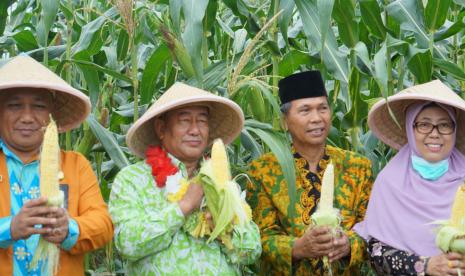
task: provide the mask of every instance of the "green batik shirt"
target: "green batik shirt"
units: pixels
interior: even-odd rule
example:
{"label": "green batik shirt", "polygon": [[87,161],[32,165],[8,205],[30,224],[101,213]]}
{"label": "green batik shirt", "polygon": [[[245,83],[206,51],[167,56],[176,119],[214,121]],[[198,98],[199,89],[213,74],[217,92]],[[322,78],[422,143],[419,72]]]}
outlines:
{"label": "green batik shirt", "polygon": [[[260,237],[257,225],[251,221],[243,227],[235,226],[232,241],[234,249],[228,250],[222,243],[217,240],[207,243],[205,238],[198,239],[193,237],[183,229],[186,220],[178,204],[170,202],[165,198],[164,188],[158,188],[151,173],[151,167],[144,162],[139,162],[123,169],[117,176],[113,185],[109,203],[109,210],[115,226],[115,235],[114,239],[116,247],[121,254],[127,261],[127,274],[133,275],[240,275],[244,266],[255,262],[260,255],[261,251]],[[171,156],[174,165],[181,169],[183,176],[187,176],[185,166]]]}
{"label": "green batik shirt", "polygon": [[351,247],[351,254],[333,264],[333,271],[335,275],[359,275],[361,270],[369,269],[366,262],[365,243],[361,237],[351,230],[355,223],[363,220],[373,182],[370,161],[355,153],[330,146],[326,146],[324,156],[317,165],[317,174],[310,172],[308,162],[292,148],[296,170],[296,182],[297,198],[295,208],[297,216],[291,219],[288,215],[290,201],[288,194],[287,183],[284,179],[280,166],[275,156],[271,153],[266,154],[251,163],[248,173],[252,180],[247,187],[247,199],[253,211],[253,218],[260,229],[263,251],[260,263],[260,274],[267,275],[322,275],[326,273],[321,258],[307,259],[292,263],[292,248],[296,239],[302,236],[311,223],[311,216],[316,209],[320,196],[322,176],[330,160],[333,162],[335,170],[335,179],[334,204],[340,211],[342,218],[341,226],[349,238]]}

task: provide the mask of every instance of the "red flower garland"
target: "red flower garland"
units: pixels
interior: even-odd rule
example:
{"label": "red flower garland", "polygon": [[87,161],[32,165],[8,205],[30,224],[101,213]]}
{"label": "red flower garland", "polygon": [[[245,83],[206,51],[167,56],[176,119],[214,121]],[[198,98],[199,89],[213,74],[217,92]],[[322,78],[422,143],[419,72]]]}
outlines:
{"label": "red flower garland", "polygon": [[163,188],[165,186],[167,177],[174,174],[178,172],[178,168],[171,163],[171,159],[167,154],[159,145],[155,147],[148,147],[146,151],[146,163],[152,167],[152,174],[156,181],[156,183],[159,188]]}

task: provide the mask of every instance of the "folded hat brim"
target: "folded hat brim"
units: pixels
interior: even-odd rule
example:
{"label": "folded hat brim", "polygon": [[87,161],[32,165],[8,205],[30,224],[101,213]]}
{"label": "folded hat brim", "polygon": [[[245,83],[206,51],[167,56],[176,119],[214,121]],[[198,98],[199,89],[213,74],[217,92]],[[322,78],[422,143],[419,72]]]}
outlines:
{"label": "folded hat brim", "polygon": [[240,133],[244,123],[244,116],[240,107],[232,101],[226,98],[215,95],[197,88],[191,87],[180,83],[176,83],[159,98],[134,124],[128,131],[126,140],[129,147],[134,154],[145,159],[145,151],[149,145],[153,146],[161,144],[155,132],[153,119],[167,112],[184,106],[197,105],[201,103],[206,103],[209,107],[209,144],[216,138],[221,138],[225,144],[231,143]]}
{"label": "folded hat brim", "polygon": [[16,56],[0,68],[0,93],[10,93],[18,88],[27,88],[36,89],[35,91],[41,92],[54,91],[55,98],[54,107],[52,114],[58,125],[60,132],[67,131],[77,127],[85,120],[90,113],[91,109],[91,104],[89,98],[85,94],[71,86],[49,69],[30,57],[26,56]]}

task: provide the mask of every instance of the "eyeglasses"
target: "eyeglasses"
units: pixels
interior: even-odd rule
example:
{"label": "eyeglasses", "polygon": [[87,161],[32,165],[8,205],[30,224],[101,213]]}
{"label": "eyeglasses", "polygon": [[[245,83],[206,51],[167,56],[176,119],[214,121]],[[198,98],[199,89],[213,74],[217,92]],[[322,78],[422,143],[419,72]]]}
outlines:
{"label": "eyeglasses", "polygon": [[455,130],[455,124],[452,122],[448,122],[440,123],[436,125],[428,122],[415,122],[414,124],[414,128],[420,133],[424,134],[428,134],[432,133],[435,128],[437,129],[439,133],[443,135],[447,135],[452,134]]}

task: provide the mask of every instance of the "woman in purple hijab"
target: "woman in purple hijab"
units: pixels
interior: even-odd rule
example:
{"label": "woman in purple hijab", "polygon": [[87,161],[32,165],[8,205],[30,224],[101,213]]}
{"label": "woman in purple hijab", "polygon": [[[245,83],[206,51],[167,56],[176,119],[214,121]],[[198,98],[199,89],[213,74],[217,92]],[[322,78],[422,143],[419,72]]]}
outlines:
{"label": "woman in purple hijab", "polygon": [[[442,253],[435,243],[437,225],[432,222],[449,219],[454,197],[458,187],[464,183],[465,175],[465,102],[444,84],[437,80],[428,83],[411,87],[388,98],[387,104],[384,100],[374,105],[369,114],[369,125],[374,134],[382,141],[399,151],[379,174],[373,188],[364,221],[354,226],[354,230],[368,242],[368,250],[373,267],[379,275],[457,275],[460,269],[465,274],[465,256],[457,253]],[[401,131],[389,114],[388,105],[398,122],[405,127]]]}

